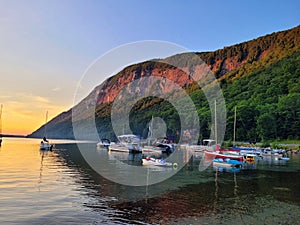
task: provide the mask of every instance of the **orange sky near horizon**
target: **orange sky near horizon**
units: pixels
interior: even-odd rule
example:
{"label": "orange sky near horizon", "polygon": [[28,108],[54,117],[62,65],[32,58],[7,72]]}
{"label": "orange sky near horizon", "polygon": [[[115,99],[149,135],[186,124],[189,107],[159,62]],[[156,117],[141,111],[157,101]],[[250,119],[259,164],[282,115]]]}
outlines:
{"label": "orange sky near horizon", "polygon": [[48,121],[49,121],[63,111],[67,110],[69,109],[62,105],[51,105],[48,99],[37,96],[27,96],[23,95],[22,98],[25,101],[18,101],[15,96],[14,99],[10,101],[2,101],[3,106],[2,119],[2,134],[23,135],[27,135],[31,133],[37,129],[45,123],[46,117],[46,113],[48,110]]}

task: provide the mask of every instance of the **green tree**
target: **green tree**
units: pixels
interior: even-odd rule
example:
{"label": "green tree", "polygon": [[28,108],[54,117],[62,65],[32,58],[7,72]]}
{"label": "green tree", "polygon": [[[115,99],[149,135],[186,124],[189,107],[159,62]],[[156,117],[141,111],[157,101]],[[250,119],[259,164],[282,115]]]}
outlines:
{"label": "green tree", "polygon": [[260,138],[264,141],[268,140],[273,139],[276,137],[276,121],[273,115],[272,115],[268,113],[264,113],[259,116],[257,120],[257,132]]}
{"label": "green tree", "polygon": [[286,96],[284,96],[279,99],[278,108],[278,120],[277,120],[280,124],[279,129],[280,135],[284,137],[285,139],[291,137],[297,138],[300,137],[300,128],[299,130],[300,124],[300,93],[293,93]]}

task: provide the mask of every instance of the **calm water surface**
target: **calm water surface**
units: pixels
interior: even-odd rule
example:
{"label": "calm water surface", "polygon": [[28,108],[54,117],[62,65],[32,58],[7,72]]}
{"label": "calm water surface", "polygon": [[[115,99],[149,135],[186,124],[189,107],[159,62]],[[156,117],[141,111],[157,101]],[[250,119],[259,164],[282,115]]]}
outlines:
{"label": "calm water surface", "polygon": [[[39,140],[27,139],[5,138],[0,149],[0,224],[163,224],[300,224],[300,155],[290,155],[291,159],[287,162],[277,161],[272,158],[266,158],[254,165],[249,165],[238,173],[224,172],[216,172],[211,166],[202,172],[198,170],[200,159],[196,156],[191,159],[187,165],[174,176],[167,180],[158,184],[140,187],[133,187],[117,184],[104,178],[98,174],[87,164],[77,147],[75,143],[56,144],[53,151],[39,151]],[[130,164],[137,164],[141,155],[116,154],[112,156]],[[87,149],[96,152],[100,156],[109,154],[104,150],[97,150],[94,144],[85,143]]]}

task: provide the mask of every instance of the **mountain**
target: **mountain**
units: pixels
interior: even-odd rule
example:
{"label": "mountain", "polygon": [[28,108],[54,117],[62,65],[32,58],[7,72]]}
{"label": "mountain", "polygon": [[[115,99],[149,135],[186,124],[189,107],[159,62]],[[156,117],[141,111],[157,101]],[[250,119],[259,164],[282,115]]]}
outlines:
{"label": "mountain", "polygon": [[[300,87],[299,81],[300,71],[300,25],[292,29],[274,33],[215,51],[196,53],[208,66],[215,75],[221,86],[225,98],[228,115],[227,122],[226,139],[232,139],[233,107],[238,106],[237,131],[237,140],[263,140],[279,138],[283,139],[300,137],[299,130],[295,128],[300,125],[299,99]],[[80,138],[85,139],[97,139],[90,129],[88,123],[95,123],[100,136],[104,137],[115,138],[110,119],[112,105],[117,96],[120,97],[120,90],[127,89],[130,82],[151,76],[163,78],[174,82],[189,93],[197,109],[201,127],[199,140],[209,136],[211,125],[210,110],[204,94],[195,84],[194,80],[190,75],[193,71],[185,71],[185,68],[190,69],[189,65],[181,65],[181,70],[168,62],[184,62],[190,53],[183,53],[160,60],[151,60],[129,66],[108,79],[98,86],[85,98],[77,105],[68,111],[62,113],[47,123],[47,133],[49,138],[74,138],[72,124],[72,112],[78,112],[76,109],[89,108],[95,111],[89,112],[81,109],[73,121],[82,131]],[[166,121],[167,133],[174,134],[180,129],[179,118],[174,108],[168,101],[158,98],[149,97],[141,100],[136,103],[130,113],[130,127],[136,133],[146,137],[148,130],[148,124],[152,116],[160,116]],[[169,88],[162,82],[156,85],[156,81],[149,81],[148,87],[159,86],[160,90]],[[43,126],[28,136],[30,137],[41,137],[44,130]],[[138,95],[140,92],[138,82],[136,87],[130,92]],[[197,61],[193,68],[201,67],[201,63]]]}

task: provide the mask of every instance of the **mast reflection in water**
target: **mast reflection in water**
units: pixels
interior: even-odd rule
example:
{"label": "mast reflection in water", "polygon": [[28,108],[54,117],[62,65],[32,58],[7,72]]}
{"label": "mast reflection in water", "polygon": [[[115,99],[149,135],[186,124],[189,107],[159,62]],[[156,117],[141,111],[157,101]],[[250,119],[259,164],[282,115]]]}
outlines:
{"label": "mast reflection in water", "polygon": [[[139,187],[127,186],[115,183],[104,178],[93,170],[86,162],[82,156],[76,144],[56,144],[53,151],[39,151],[39,141],[34,139],[22,139],[6,138],[0,150],[0,205],[0,224],[169,224],[200,224],[204,223],[215,224],[221,224],[244,223],[248,224],[267,223],[272,224],[284,221],[288,224],[296,224],[300,219],[298,214],[300,207],[300,155],[292,155],[289,162],[283,163],[264,161],[238,172],[215,171],[211,166],[203,171],[198,171],[201,157],[193,156],[186,166],[169,179],[163,182],[153,185]],[[86,147],[100,157],[108,157],[111,164],[118,159],[124,163],[139,166],[142,155],[130,155],[122,153],[109,153],[105,150],[97,150],[96,145],[86,143]]]}

